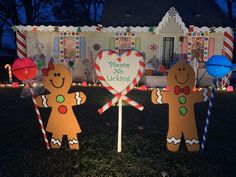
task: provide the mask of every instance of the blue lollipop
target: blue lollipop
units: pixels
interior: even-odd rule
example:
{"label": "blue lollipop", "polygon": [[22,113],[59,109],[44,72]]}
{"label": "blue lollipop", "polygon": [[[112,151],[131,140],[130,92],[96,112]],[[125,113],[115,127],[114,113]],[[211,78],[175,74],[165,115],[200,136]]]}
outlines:
{"label": "blue lollipop", "polygon": [[236,65],[231,63],[231,62],[227,57],[219,55],[215,55],[208,59],[208,60],[205,64],[206,69],[208,74],[213,77],[216,78],[221,78],[225,76],[233,70],[236,70]]}
{"label": "blue lollipop", "polygon": [[205,146],[207,131],[210,119],[212,105],[214,98],[216,87],[216,79],[218,78],[222,78],[231,72],[231,71],[236,70],[236,65],[231,63],[231,62],[227,57],[219,55],[215,55],[208,59],[208,60],[205,64],[206,70],[209,75],[213,77],[214,77],[214,83],[212,89],[211,95],[209,103],[208,108],[206,119],[206,122],[204,130],[202,143],[201,146],[201,151],[202,153],[205,147]]}

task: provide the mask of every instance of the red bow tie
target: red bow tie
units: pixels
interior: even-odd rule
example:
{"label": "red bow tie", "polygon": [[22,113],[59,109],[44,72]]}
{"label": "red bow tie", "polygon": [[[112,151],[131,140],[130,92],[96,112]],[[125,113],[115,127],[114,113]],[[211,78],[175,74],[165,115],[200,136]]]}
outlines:
{"label": "red bow tie", "polygon": [[190,93],[190,89],[189,86],[186,86],[182,88],[178,87],[180,86],[175,86],[174,89],[174,93],[177,95],[181,93],[185,93],[183,94],[188,95]]}

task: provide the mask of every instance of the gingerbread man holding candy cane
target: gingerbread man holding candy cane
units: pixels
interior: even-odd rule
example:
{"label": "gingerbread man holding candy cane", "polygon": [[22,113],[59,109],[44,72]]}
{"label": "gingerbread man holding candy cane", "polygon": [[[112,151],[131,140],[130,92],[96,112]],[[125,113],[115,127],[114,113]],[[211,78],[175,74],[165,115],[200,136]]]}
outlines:
{"label": "gingerbread man holding candy cane", "polygon": [[194,113],[194,104],[196,103],[208,101],[210,94],[210,90],[204,89],[200,91],[196,90],[196,91],[193,90],[195,82],[195,74],[193,68],[185,62],[181,61],[174,65],[170,70],[168,74],[167,81],[170,90],[168,91],[157,90],[153,90],[151,95],[151,99],[154,104],[162,104],[166,103],[169,104],[169,127],[167,137],[167,146],[168,150],[173,152],[178,151],[181,140],[183,134],[188,151],[199,151],[199,142]]}
{"label": "gingerbread man holding candy cane", "polygon": [[81,132],[81,130],[73,111],[72,106],[83,104],[86,100],[85,93],[81,92],[68,93],[72,83],[72,77],[70,73],[66,67],[59,64],[54,65],[50,61],[47,68],[43,68],[42,71],[44,75],[43,79],[43,83],[46,88],[51,94],[36,96],[36,102],[39,107],[51,107],[52,109],[48,122],[46,129],[47,131],[52,133],[51,144],[51,148],[60,148],[62,143],[62,139],[63,135],[67,135],[70,149],[74,149],[79,150],[79,144],[77,134]]}

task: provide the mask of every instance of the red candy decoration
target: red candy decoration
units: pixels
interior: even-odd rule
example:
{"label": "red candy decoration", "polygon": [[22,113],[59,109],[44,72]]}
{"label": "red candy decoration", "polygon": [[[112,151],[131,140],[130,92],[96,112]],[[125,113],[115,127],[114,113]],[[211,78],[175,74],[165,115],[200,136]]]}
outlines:
{"label": "red candy decoration", "polygon": [[18,59],[14,61],[16,62],[14,62],[12,67],[12,71],[15,76],[22,81],[33,79],[36,75],[37,73],[37,69],[38,71],[36,64],[31,59],[27,58],[22,58],[24,59]]}
{"label": "red candy decoration", "polygon": [[67,112],[67,107],[64,105],[60,105],[58,108],[58,112],[62,114],[66,114]]}

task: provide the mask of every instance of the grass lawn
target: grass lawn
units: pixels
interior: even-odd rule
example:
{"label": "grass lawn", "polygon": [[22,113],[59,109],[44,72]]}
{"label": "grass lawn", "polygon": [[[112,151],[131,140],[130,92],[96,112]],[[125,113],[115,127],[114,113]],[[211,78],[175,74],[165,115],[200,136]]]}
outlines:
{"label": "grass lawn", "polygon": [[[132,107],[128,106],[123,106],[123,130],[122,153],[116,153],[118,107],[113,107],[100,116],[96,110],[113,96],[103,88],[89,88],[75,87],[71,90],[82,90],[88,97],[86,104],[80,106],[74,107],[74,111],[80,124],[82,131],[79,135],[80,145],[80,151],[71,151],[68,146],[66,137],[64,138],[62,148],[58,150],[46,150],[30,96],[24,99],[20,98],[21,89],[0,89],[0,109],[1,113],[0,134],[0,176],[13,177],[17,176],[22,177],[49,177],[53,176],[58,177],[111,177],[115,176],[120,177],[162,177],[164,172],[170,177],[231,177],[236,176],[235,172],[236,166],[236,133],[235,129],[236,121],[236,93],[228,93],[218,92],[214,102],[212,116],[207,137],[206,149],[203,154],[187,152],[183,142],[180,149],[177,153],[168,152],[166,148],[166,137],[168,125],[168,105],[153,105],[150,101],[150,91],[143,92],[136,90],[132,91],[127,95],[144,105],[145,109],[141,112]],[[202,134],[205,123],[205,119],[208,103],[198,103],[195,107],[198,130],[200,141],[202,138]],[[46,125],[50,111],[49,109],[40,109],[41,114],[45,125]]]}

